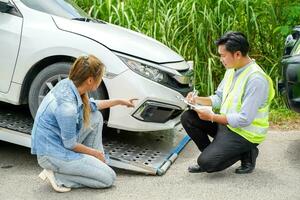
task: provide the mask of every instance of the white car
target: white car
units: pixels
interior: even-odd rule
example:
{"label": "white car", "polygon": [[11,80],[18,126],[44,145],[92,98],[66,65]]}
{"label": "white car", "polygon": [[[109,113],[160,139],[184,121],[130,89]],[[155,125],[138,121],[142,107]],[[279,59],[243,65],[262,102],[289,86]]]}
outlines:
{"label": "white car", "polygon": [[139,99],[135,108],[114,107],[103,113],[109,127],[132,131],[150,131],[170,129],[180,122],[180,115],[186,106],[177,96],[183,97],[190,91],[189,78],[186,74],[191,66],[179,55],[164,45],[155,40],[144,35],[124,28],[91,18],[74,4],[71,0],[0,0],[0,101],[17,105],[28,104],[33,117],[42,99],[57,82],[67,77],[68,71],[72,63],[78,56],[92,54],[99,58],[106,65],[106,73],[102,84],[96,92],[90,95],[98,99],[117,98],[130,98],[135,97]]}

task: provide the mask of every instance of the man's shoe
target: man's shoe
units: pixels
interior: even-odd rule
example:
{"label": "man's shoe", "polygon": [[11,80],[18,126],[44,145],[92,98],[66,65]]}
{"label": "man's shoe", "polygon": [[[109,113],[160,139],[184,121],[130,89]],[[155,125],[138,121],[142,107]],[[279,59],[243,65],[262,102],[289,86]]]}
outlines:
{"label": "man's shoe", "polygon": [[56,192],[60,192],[62,193],[71,191],[71,188],[69,188],[62,186],[57,185],[57,183],[56,183],[53,171],[48,170],[44,169],[39,175],[39,179],[40,178],[45,181],[46,180],[48,180],[53,188]]}
{"label": "man's shoe", "polygon": [[235,173],[240,174],[245,174],[253,172],[253,171],[255,168],[256,163],[256,159],[258,155],[259,151],[257,147],[256,147],[252,149],[251,150],[247,157],[246,158],[242,158],[241,162],[241,166],[236,169],[235,172]]}
{"label": "man's shoe", "polygon": [[191,173],[197,173],[206,172],[197,164],[195,165],[193,165],[188,167],[188,171]]}
{"label": "man's shoe", "polygon": [[246,174],[250,173],[254,170],[255,166],[254,166],[250,163],[244,163],[246,164],[242,165],[235,170],[235,173],[238,174]]}

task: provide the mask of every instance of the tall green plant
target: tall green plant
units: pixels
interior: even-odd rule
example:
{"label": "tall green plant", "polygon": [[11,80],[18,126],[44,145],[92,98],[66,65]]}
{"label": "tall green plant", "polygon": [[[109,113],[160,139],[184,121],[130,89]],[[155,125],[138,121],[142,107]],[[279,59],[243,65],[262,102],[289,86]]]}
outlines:
{"label": "tall green plant", "polygon": [[[280,60],[282,55],[284,39],[293,26],[300,23],[300,0],[291,1],[287,0],[184,0],[151,0],[147,1],[137,0],[73,0],[93,17],[143,33],[160,41],[183,56],[187,60],[193,60],[195,72],[195,84],[201,95],[208,95],[212,93],[222,78],[224,71],[224,67],[220,64],[216,48],[213,42],[227,31],[231,30],[242,31],[247,35],[251,45],[251,49],[250,56],[256,60],[272,78],[275,86],[280,77]],[[272,105],[279,108],[282,104],[282,102],[278,96]]]}

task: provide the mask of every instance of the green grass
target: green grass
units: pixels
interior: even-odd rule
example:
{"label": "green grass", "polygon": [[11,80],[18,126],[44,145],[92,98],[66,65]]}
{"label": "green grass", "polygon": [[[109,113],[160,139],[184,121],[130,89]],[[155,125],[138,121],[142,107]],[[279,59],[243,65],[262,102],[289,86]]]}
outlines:
{"label": "green grass", "polygon": [[275,108],[277,109],[272,109],[270,112],[270,123],[272,128],[284,130],[299,130],[300,128],[300,114],[292,111],[285,108]]}
{"label": "green grass", "polygon": [[[275,87],[280,79],[280,62],[283,51],[284,39],[294,25],[300,24],[300,0],[202,0],[150,0],[148,1],[138,0],[73,0],[93,17],[143,33],[160,41],[181,55],[187,60],[193,60],[195,69],[194,73],[195,85],[201,95],[209,95],[215,90],[223,75],[225,70],[219,61],[216,48],[214,41],[227,31],[232,30],[241,31],[245,33],[250,41],[251,49],[250,56],[256,60],[273,79]],[[271,108],[276,109],[280,113],[283,106],[282,100],[277,92]]]}
{"label": "green grass", "polygon": [[291,121],[295,119],[300,117],[300,114],[290,110],[288,110],[285,108],[278,108],[270,111],[270,121],[271,121],[276,124],[281,123],[285,121]]}

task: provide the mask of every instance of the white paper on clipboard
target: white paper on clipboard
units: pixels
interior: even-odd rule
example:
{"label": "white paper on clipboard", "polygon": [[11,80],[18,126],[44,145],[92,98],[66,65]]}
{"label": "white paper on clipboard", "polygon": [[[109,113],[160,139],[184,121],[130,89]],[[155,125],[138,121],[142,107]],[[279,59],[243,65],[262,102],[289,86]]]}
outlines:
{"label": "white paper on clipboard", "polygon": [[198,104],[192,104],[186,100],[187,99],[179,96],[175,96],[186,104],[191,108],[197,110],[205,110],[210,112],[214,112],[212,110],[212,107],[210,106],[206,106]]}

